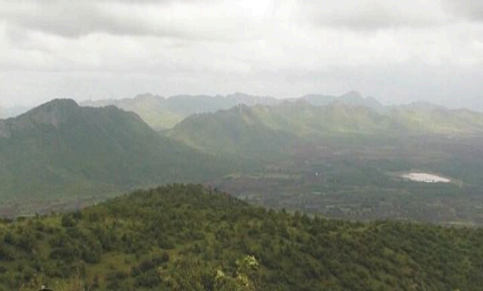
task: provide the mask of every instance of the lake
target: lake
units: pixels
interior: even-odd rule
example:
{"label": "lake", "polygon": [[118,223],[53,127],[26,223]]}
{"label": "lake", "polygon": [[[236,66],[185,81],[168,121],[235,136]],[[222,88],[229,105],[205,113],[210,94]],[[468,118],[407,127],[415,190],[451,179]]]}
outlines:
{"label": "lake", "polygon": [[447,178],[435,175],[434,174],[424,173],[411,172],[411,173],[402,174],[401,177],[412,181],[430,183],[447,183],[451,182],[451,180]]}

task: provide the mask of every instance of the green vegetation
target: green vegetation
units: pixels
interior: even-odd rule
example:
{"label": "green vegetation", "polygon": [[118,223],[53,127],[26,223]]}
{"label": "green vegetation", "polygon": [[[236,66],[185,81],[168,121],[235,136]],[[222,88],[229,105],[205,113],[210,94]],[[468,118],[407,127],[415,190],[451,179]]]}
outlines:
{"label": "green vegetation", "polygon": [[[213,185],[236,196],[266,207],[298,210],[330,217],[364,220],[392,218],[405,219],[438,223],[475,225],[483,223],[483,197],[480,190],[483,186],[483,153],[482,142],[483,114],[462,110],[447,110],[433,105],[421,104],[400,107],[381,112],[368,107],[337,102],[322,107],[312,106],[308,102],[300,101],[272,106],[259,105],[252,107],[241,105],[228,110],[191,116],[174,127],[167,135],[208,153],[223,153],[227,155],[254,161],[263,165],[253,170],[224,176],[212,181]],[[397,174],[409,171],[419,171],[440,174],[451,178],[453,183],[442,185],[431,185],[402,181]]]}
{"label": "green vegetation", "polygon": [[[0,215],[10,217],[61,210],[81,208],[133,189],[175,182],[201,182],[256,204],[272,208],[285,208],[330,217],[364,220],[394,218],[449,224],[480,225],[483,221],[483,197],[480,190],[483,186],[483,152],[482,141],[483,115],[465,110],[449,110],[429,104],[415,104],[388,109],[369,98],[364,99],[354,91],[340,97],[312,95],[270,106],[276,100],[237,94],[225,97],[193,96],[179,96],[167,99],[158,96],[144,95],[137,98],[115,101],[127,108],[147,107],[156,115],[158,106],[182,116],[195,112],[216,110],[240,102],[257,105],[251,107],[241,104],[227,110],[192,115],[160,135],[135,115],[110,106],[102,108],[80,107],[70,100],[55,100],[16,118],[0,121]],[[409,171],[419,171],[438,174],[451,178],[454,182],[444,185],[428,185],[403,181],[397,175]]]}
{"label": "green vegetation", "polygon": [[275,106],[259,105],[251,107],[240,105],[227,110],[190,116],[175,126],[167,135],[195,147],[211,152],[223,151],[230,154],[263,155],[268,152],[279,152],[289,154],[294,145],[313,143],[319,145],[326,145],[328,141],[339,141],[338,145],[342,147],[347,146],[342,142],[352,140],[354,145],[369,140],[373,140],[373,144],[384,146],[386,141],[399,142],[409,137],[434,138],[449,137],[468,138],[481,137],[483,132],[483,114],[464,110],[448,110],[435,107],[430,109],[414,106],[400,107],[381,113],[369,107],[358,105],[349,105],[341,102],[331,103],[325,106],[314,106],[303,100],[295,102],[288,102]]}
{"label": "green vegetation", "polygon": [[97,200],[135,188],[152,186],[174,181],[181,182],[193,181],[201,182],[227,172],[229,167],[227,162],[212,155],[203,154],[159,134],[154,131],[135,114],[122,111],[116,107],[94,108],[79,107],[73,100],[54,100],[30,111],[16,118],[0,121],[0,198],[3,204],[9,201],[29,204],[18,210],[22,214],[33,210],[40,211],[34,204],[60,198],[60,203],[93,197]]}
{"label": "green vegetation", "polygon": [[247,159],[268,159],[272,160],[282,157],[291,148],[295,145],[296,139],[296,135],[282,131],[274,131],[268,125],[263,123],[261,117],[253,112],[255,110],[244,105],[239,105],[229,110],[223,111],[219,111],[215,114],[202,114],[193,116],[186,119],[176,126],[168,135],[198,149],[211,153],[220,152],[229,155]]}
{"label": "green vegetation", "polygon": [[[429,225],[384,221],[357,223],[308,217],[299,213],[290,214],[251,206],[230,196],[195,185],[172,185],[145,191],[138,191],[74,213],[24,219],[0,223],[0,290],[30,290],[41,283],[51,286],[80,286],[90,290],[424,290],[479,290],[483,284],[483,263],[483,230],[467,228],[447,228]],[[245,289],[238,288],[240,282],[246,282]]]}

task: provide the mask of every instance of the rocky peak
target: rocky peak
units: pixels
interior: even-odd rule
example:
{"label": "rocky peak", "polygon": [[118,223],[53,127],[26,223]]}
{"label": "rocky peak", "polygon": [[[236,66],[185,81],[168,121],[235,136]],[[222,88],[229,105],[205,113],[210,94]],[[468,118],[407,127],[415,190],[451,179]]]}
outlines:
{"label": "rocky peak", "polygon": [[33,109],[22,115],[18,119],[28,120],[37,124],[53,125],[54,127],[58,127],[60,123],[64,122],[72,115],[77,113],[80,107],[78,105],[74,100],[70,99],[55,99],[53,100]]}

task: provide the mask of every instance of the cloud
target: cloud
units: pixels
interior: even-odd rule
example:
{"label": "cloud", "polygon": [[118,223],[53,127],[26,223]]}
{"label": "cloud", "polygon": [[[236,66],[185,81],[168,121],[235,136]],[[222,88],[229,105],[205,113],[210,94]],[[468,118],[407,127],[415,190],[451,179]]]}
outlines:
{"label": "cloud", "polygon": [[457,17],[471,21],[483,21],[483,2],[478,0],[443,0],[443,3],[448,12],[456,16]]}
{"label": "cloud", "polygon": [[322,5],[318,2],[309,0],[301,0],[301,17],[318,26],[327,27],[342,28],[359,31],[370,31],[384,29],[405,27],[418,28],[422,28],[443,25],[450,20],[447,15],[442,9],[437,0],[416,0],[396,1],[374,0],[363,0],[359,1],[347,0],[342,0],[327,2]]}
{"label": "cloud", "polygon": [[0,18],[6,19],[9,23],[23,27],[30,30],[47,32],[65,37],[72,38],[87,35],[91,33],[100,32],[119,35],[145,35],[150,34],[162,36],[178,35],[180,33],[167,26],[153,26],[133,11],[131,15],[126,15],[128,7],[118,3],[116,5],[126,9],[123,11],[108,10],[106,2],[72,1],[22,2],[10,4],[2,4],[7,6],[0,13]]}
{"label": "cloud", "polygon": [[[339,0],[335,1],[283,0],[251,0],[235,1],[213,0],[100,0],[80,1],[58,0],[28,0],[16,1],[0,0],[0,100],[20,98],[27,104],[29,100],[42,101],[55,97],[97,98],[110,97],[106,90],[111,90],[116,97],[129,97],[145,91],[166,95],[185,93],[227,94],[236,91],[280,97],[292,97],[309,93],[323,93],[340,94],[353,89],[394,102],[409,98],[450,101],[449,94],[475,100],[482,97],[478,70],[483,62],[483,27],[475,15],[480,6],[477,2],[441,0]],[[419,66],[406,65],[410,60],[418,60]],[[437,72],[446,72],[441,77]]]}
{"label": "cloud", "polygon": [[[264,28],[260,26],[259,19],[253,15],[254,10],[250,5],[240,6],[234,6],[218,0],[196,1],[192,0],[132,1],[121,0],[67,1],[41,1],[32,0],[16,2],[1,1],[0,18],[11,24],[31,30],[53,34],[68,38],[77,38],[95,33],[102,33],[125,36],[150,36],[209,41],[227,41],[257,37]],[[257,1],[249,1],[245,3],[253,4]],[[259,3],[255,6],[260,7]]]}

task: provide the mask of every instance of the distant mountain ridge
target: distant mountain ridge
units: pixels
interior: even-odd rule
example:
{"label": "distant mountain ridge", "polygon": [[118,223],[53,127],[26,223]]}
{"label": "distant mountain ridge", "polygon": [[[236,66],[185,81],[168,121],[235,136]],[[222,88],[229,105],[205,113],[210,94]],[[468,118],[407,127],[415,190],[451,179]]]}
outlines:
{"label": "distant mountain ridge", "polygon": [[[217,187],[227,185],[259,201],[273,201],[270,195],[293,185],[319,186],[328,185],[336,190],[343,186],[336,181],[348,177],[359,184],[396,183],[384,175],[391,171],[408,171],[414,168],[440,172],[470,185],[479,185],[481,169],[480,145],[483,138],[483,114],[466,110],[452,110],[429,104],[418,103],[379,110],[371,98],[363,98],[354,92],[325,105],[313,105],[314,99],[324,103],[325,97],[312,97],[312,103],[304,98],[292,100],[252,99],[242,95],[230,97],[232,103],[244,98],[256,104],[249,106],[241,102],[228,109],[191,114],[169,130],[157,132],[135,113],[110,105],[102,107],[82,107],[72,100],[66,99],[53,100],[14,118],[0,120],[0,201],[3,205],[17,201],[23,207],[15,214],[30,213],[39,209],[38,202],[99,198],[118,194],[132,189],[168,183],[197,182]],[[166,110],[176,109],[180,116],[199,109],[201,105],[188,103],[194,96],[172,98],[169,109],[163,98],[146,95],[121,102],[137,104],[140,99],[147,104],[161,102]],[[220,105],[213,97],[203,97],[210,101],[204,108],[214,108]],[[271,191],[268,196],[254,196],[267,189]],[[372,175],[366,175],[368,167],[374,170]],[[13,213],[1,209],[0,213]],[[275,104],[258,104],[271,101]],[[41,208],[44,214],[49,208]],[[372,102],[373,107],[365,105]]]}
{"label": "distant mountain ridge", "polygon": [[135,96],[137,97],[117,100],[116,99],[95,101],[85,101],[80,104],[86,106],[100,107],[102,106],[113,105],[125,110],[135,112],[139,115],[154,129],[159,130],[170,128],[188,116],[194,114],[208,112],[213,112],[222,109],[228,109],[240,103],[246,104],[250,106],[258,104],[277,104],[277,99],[270,97],[262,97],[252,96],[240,93],[225,96],[191,95],[178,95],[167,98],[160,96],[147,93]]}
{"label": "distant mountain ridge", "polygon": [[326,106],[331,103],[338,102],[348,105],[355,106],[363,106],[378,110],[385,107],[378,101],[372,97],[368,97],[364,98],[359,92],[355,91],[351,91],[340,96],[324,95],[320,95],[316,94],[306,95],[300,98],[301,99],[305,100],[311,104],[315,106]]}
{"label": "distant mountain ridge", "polygon": [[265,105],[269,105],[273,106],[288,102],[296,102],[299,100],[304,100],[315,106],[325,106],[337,102],[353,106],[365,106],[380,112],[386,111],[384,106],[372,97],[364,98],[357,91],[352,91],[340,96],[318,95],[313,94],[304,96],[300,98],[284,99],[278,99],[271,97],[266,97],[255,96],[239,93],[224,96],[218,95],[214,96],[204,95],[178,95],[167,98],[158,95],[146,94],[137,95],[136,97],[117,100],[116,99],[93,101],[84,101],[80,105],[99,107],[113,105],[125,110],[135,112],[152,127],[156,130],[168,129],[173,127],[187,117],[194,114],[206,113],[229,109],[239,104],[244,104],[248,106]]}

